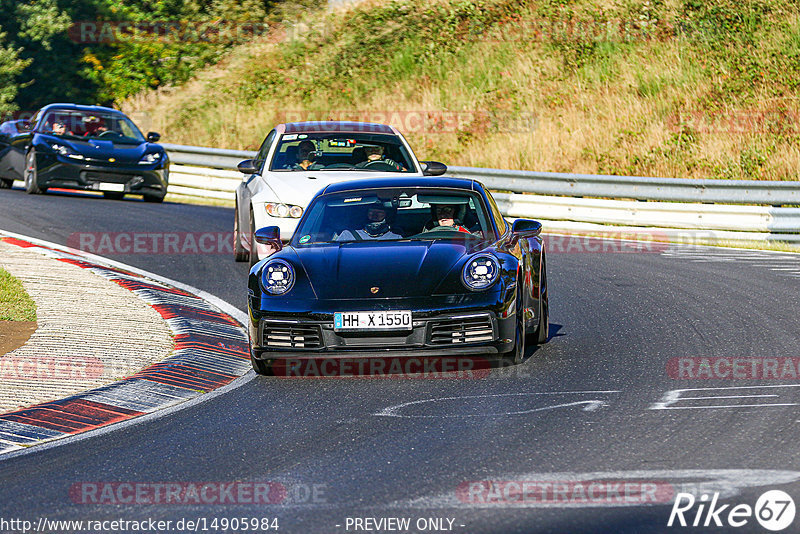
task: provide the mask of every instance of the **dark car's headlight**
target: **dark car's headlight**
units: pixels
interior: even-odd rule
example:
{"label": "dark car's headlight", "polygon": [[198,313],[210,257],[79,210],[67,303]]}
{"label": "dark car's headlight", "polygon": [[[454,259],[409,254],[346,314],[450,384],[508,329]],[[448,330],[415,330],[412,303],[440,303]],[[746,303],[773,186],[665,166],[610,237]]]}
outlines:
{"label": "dark car's headlight", "polygon": [[49,146],[57,153],[62,156],[68,157],[81,160],[85,159],[83,155],[77,154],[68,147],[64,145],[57,143],[53,143]]}
{"label": "dark car's headlight", "polygon": [[493,284],[498,278],[500,270],[500,266],[498,260],[494,257],[490,255],[479,255],[472,258],[465,264],[462,274],[462,281],[467,288],[473,290],[482,290],[487,288]]}
{"label": "dark car's headlight", "polygon": [[286,293],[293,287],[296,277],[294,269],[291,264],[283,260],[276,259],[268,262],[263,268],[261,278],[262,286],[265,291],[272,295],[280,295]]}
{"label": "dark car's headlight", "polygon": [[144,155],[138,163],[143,165],[156,163],[156,162],[160,161],[161,157],[161,153],[150,153]]}

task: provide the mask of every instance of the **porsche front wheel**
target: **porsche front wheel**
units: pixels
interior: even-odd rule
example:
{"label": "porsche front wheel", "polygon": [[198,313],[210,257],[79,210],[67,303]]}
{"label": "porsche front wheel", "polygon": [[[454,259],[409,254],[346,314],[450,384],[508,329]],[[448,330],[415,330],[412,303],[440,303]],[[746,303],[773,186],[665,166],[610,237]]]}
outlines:
{"label": "porsche front wheel", "polygon": [[543,260],[542,264],[540,276],[539,320],[535,332],[534,330],[533,336],[537,344],[542,344],[547,343],[549,335],[549,303],[547,287],[546,272],[546,264]]}
{"label": "porsche front wheel", "polygon": [[524,312],[524,296],[523,298],[524,287],[521,281],[517,285],[517,295],[515,305],[515,339],[514,348],[505,355],[505,359],[510,361],[514,364],[520,364],[524,360],[526,335],[526,324]]}

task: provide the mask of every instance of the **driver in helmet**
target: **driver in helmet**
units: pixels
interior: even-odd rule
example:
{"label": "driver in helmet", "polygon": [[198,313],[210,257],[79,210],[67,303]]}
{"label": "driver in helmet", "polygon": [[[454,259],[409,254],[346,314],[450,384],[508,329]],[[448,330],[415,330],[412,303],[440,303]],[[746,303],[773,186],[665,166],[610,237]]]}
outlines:
{"label": "driver in helmet", "polygon": [[388,165],[399,171],[405,171],[406,169],[390,158],[384,158],[384,147],[379,145],[370,145],[362,147],[367,158],[368,159],[354,166],[357,168],[369,168],[370,165],[379,163]]}
{"label": "driver in helmet", "polygon": [[374,240],[402,239],[402,236],[392,231],[387,219],[387,211],[382,204],[373,204],[368,207],[366,214],[366,221],[363,228],[354,231],[348,230],[344,230],[340,233],[333,236],[333,241],[351,241]]}

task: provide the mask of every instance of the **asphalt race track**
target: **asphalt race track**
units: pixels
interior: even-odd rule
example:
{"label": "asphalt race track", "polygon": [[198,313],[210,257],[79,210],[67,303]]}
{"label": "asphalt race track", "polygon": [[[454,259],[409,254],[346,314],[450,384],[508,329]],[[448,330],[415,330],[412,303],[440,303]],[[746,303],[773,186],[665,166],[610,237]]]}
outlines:
{"label": "asphalt race track", "polygon": [[[800,257],[755,252],[676,247],[636,253],[592,252],[551,253],[548,259],[551,317],[551,343],[529,352],[525,363],[471,379],[285,379],[258,377],[221,396],[162,417],[84,440],[0,461],[0,517],[38,520],[205,520],[210,533],[213,518],[277,518],[281,532],[355,532],[355,518],[410,518],[410,531],[495,532],[624,532],[703,531],[699,528],[666,528],[675,493],[691,488],[710,497],[719,492],[719,504],[754,504],[764,491],[778,489],[800,499],[800,382],[796,379],[676,380],[667,373],[671,357],[797,357],[799,323]],[[134,200],[116,201],[76,194],[28,195],[18,189],[0,191],[0,228],[67,245],[77,232],[231,232],[233,209],[173,204],[153,205]],[[198,287],[245,310],[247,267],[225,254],[99,254]],[[197,484],[270,482],[280,495],[276,503],[249,504],[246,494],[224,504],[94,502],[89,488],[122,483]],[[495,499],[474,489],[488,480],[508,489],[511,482],[566,485],[580,480],[603,480],[615,488],[602,499],[535,500]],[[655,502],[620,504],[616,490],[641,484],[657,488]],[[719,518],[727,524],[708,531],[765,532],[752,516],[743,528],[727,527],[728,508]],[[674,393],[674,389],[724,388]],[[697,505],[685,517],[693,522]]]}

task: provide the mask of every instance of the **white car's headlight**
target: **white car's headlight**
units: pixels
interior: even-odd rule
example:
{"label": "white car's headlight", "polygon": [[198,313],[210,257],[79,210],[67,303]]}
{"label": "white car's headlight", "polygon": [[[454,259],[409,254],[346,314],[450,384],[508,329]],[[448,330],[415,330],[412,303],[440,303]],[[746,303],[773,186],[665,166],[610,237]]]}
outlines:
{"label": "white car's headlight", "polygon": [[472,258],[465,264],[462,274],[462,281],[467,288],[473,290],[482,290],[487,288],[493,284],[498,278],[500,270],[500,266],[498,261],[494,256],[488,255],[479,255]]}
{"label": "white car's headlight", "polygon": [[75,159],[84,159],[84,156],[75,153],[66,146],[58,143],[51,144],[51,148],[61,156],[69,157]]}
{"label": "white car's headlight", "polygon": [[301,206],[291,205],[280,203],[265,203],[265,209],[266,213],[273,217],[286,218],[298,218],[302,217],[303,209]]}
{"label": "white car's headlight", "polygon": [[150,153],[144,155],[138,163],[143,165],[147,164],[152,164],[158,162],[161,158],[161,153]]}
{"label": "white car's headlight", "polygon": [[287,292],[292,288],[296,278],[294,269],[287,261],[276,259],[268,262],[263,268],[261,277],[262,285],[265,291],[272,295],[281,295]]}

